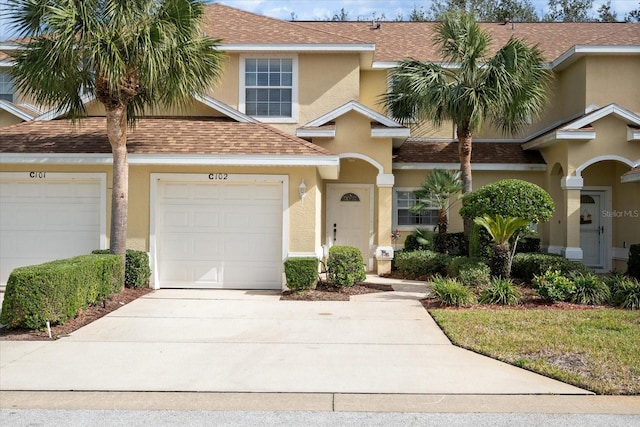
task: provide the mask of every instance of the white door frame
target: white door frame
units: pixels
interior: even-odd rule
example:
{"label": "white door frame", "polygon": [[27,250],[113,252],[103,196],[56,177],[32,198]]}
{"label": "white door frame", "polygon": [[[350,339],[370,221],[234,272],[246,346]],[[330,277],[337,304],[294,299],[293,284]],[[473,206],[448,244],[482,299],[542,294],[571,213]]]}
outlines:
{"label": "white door frame", "polygon": [[278,181],[282,181],[282,242],[281,267],[287,257],[289,242],[289,176],[285,175],[232,174],[212,172],[214,173],[150,173],[150,219],[149,223],[150,227],[149,235],[150,263],[152,267],[152,276],[150,280],[150,287],[158,290],[161,286],[158,273],[157,240],[158,191],[158,185],[160,181],[169,182],[213,182],[221,180],[236,181],[249,181],[258,180],[270,182]]}
{"label": "white door frame", "polygon": [[375,188],[373,184],[364,184],[354,183],[356,184],[340,183],[338,184],[326,183],[327,191],[327,198],[325,216],[325,241],[328,248],[332,245],[331,231],[332,227],[330,223],[329,213],[330,209],[328,196],[331,188],[354,188],[369,189],[370,198],[369,215],[369,228],[368,233],[369,237],[368,241],[369,251],[366,262],[367,264],[367,271],[373,271],[373,256],[375,244],[374,241],[374,197],[375,199],[374,188]]}
{"label": "white door frame", "polygon": [[594,268],[596,272],[608,272],[611,270],[612,262],[612,255],[613,251],[612,246],[612,215],[606,215],[604,211],[608,212],[612,212],[612,186],[584,186],[581,190],[581,196],[590,192],[597,192],[601,197],[601,211],[596,213],[596,214],[600,215],[600,222],[604,229],[601,240],[602,268]]}

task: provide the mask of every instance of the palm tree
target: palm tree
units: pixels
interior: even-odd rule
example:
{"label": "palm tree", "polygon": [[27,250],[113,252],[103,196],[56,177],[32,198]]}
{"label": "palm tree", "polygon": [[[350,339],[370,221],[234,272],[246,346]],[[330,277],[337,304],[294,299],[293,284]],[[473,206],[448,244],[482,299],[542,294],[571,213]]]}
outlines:
{"label": "palm tree", "polygon": [[[452,121],[456,127],[463,195],[472,191],[471,156],[473,134],[481,128],[487,119],[504,132],[512,134],[519,131],[541,112],[546,103],[551,74],[545,67],[542,52],[535,46],[529,46],[523,41],[513,37],[491,57],[488,56],[491,43],[490,35],[481,29],[472,16],[464,13],[453,13],[444,15],[444,20],[437,25],[434,43],[438,47],[444,64],[427,63],[412,59],[403,60],[390,72],[391,90],[383,96],[382,102],[391,115],[407,125],[417,120],[429,120],[439,127],[444,121]],[[469,236],[471,221],[465,221],[465,233]]]}
{"label": "palm tree", "polygon": [[429,208],[433,205],[437,205],[439,210],[438,217],[438,228],[440,252],[447,253],[447,248],[446,235],[448,224],[447,212],[450,198],[455,194],[461,191],[462,185],[459,171],[455,172],[441,169],[434,169],[425,179],[420,189],[413,192],[417,198],[417,202],[411,209],[412,212],[419,212]]}
{"label": "palm tree", "polygon": [[530,224],[530,221],[522,218],[497,215],[494,218],[486,214],[482,217],[475,218],[474,222],[487,230],[493,239],[490,267],[492,276],[500,277],[506,279],[510,277],[513,254],[510,248],[509,240],[516,234],[516,238],[513,247],[517,247],[517,239],[522,228]]}
{"label": "palm tree", "polygon": [[184,0],[9,0],[6,16],[22,37],[28,40],[17,52],[12,72],[17,88],[41,105],[53,106],[68,111],[68,117],[74,120],[87,116],[83,100],[92,95],[104,106],[106,113],[106,130],[113,154],[113,181],[110,240],[110,253],[124,255],[126,247],[128,191],[127,130],[146,109],[161,106],[185,106],[195,94],[202,94],[221,76],[223,53],[217,49],[219,41],[202,36],[198,26],[204,11],[202,1]]}

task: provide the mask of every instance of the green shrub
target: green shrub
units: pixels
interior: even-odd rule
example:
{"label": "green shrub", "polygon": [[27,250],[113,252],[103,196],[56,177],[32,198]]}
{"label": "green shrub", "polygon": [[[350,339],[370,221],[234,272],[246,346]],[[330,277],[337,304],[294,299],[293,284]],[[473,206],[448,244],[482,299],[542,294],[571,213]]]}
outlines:
{"label": "green shrub", "polygon": [[634,310],[640,309],[640,282],[634,278],[628,278],[628,279],[619,284],[617,290],[613,296],[613,300],[614,304],[622,308]]}
{"label": "green shrub", "polygon": [[517,244],[516,253],[540,253],[540,238],[534,237],[524,237],[519,239]]}
{"label": "green shrub", "polygon": [[625,283],[629,278],[620,273],[616,272],[602,277],[602,282],[609,288],[610,294],[613,297],[621,284]]}
{"label": "green shrub", "polygon": [[560,271],[563,275],[568,276],[572,273],[586,273],[591,271],[581,263],[569,260],[559,255],[544,253],[521,253],[515,255],[512,262],[511,277],[518,278],[527,281],[531,281],[535,275],[541,275],[549,269]]}
{"label": "green shrub", "polygon": [[481,295],[480,302],[484,304],[518,305],[520,302],[522,295],[518,288],[510,279],[494,278],[486,289],[484,289]]}
{"label": "green shrub", "polygon": [[575,289],[571,297],[571,302],[578,304],[595,305],[599,305],[608,302],[611,298],[611,293],[607,285],[600,280],[597,276],[591,273],[581,274],[583,273],[575,273],[571,275],[571,279],[575,287]]}
{"label": "green shrub", "polygon": [[435,233],[423,228],[416,228],[413,232],[406,237],[404,245],[404,250],[407,251],[424,250],[428,250],[432,249],[432,243]]}
{"label": "green shrub", "polygon": [[568,301],[571,297],[575,290],[575,286],[573,282],[562,274],[560,271],[550,269],[541,275],[536,275],[532,281],[532,285],[539,295],[544,299],[551,302],[562,301]]}
{"label": "green shrub", "polygon": [[629,250],[629,255],[627,263],[628,270],[627,273],[630,276],[640,280],[640,243],[630,245]]}
{"label": "green shrub", "polygon": [[437,274],[446,275],[451,258],[447,255],[431,251],[414,251],[412,252],[402,252],[395,257],[395,264],[399,272],[407,278],[412,278],[416,279]]}
{"label": "green shrub", "polygon": [[78,310],[97,303],[112,294],[122,291],[123,275],[121,257],[114,255],[85,255],[78,257],[14,269],[7,282],[0,322],[9,327],[21,327],[31,329],[42,328],[48,320],[53,324],[62,324],[67,320],[76,316]]}
{"label": "green shrub", "polygon": [[292,290],[315,289],[318,281],[318,267],[319,261],[317,258],[309,257],[304,257],[300,258],[290,258],[285,261],[284,265],[287,287]]}
{"label": "green shrub", "polygon": [[483,227],[473,223],[469,240],[469,256],[475,258],[481,258],[487,262],[490,260],[492,252],[491,248],[493,240],[488,231]]}
{"label": "green shrub", "polygon": [[471,289],[465,286],[456,279],[450,278],[444,278],[439,275],[434,275],[432,282],[432,291],[436,299],[444,305],[453,306],[467,306],[476,302],[477,300]]}
{"label": "green shrub", "polygon": [[[456,233],[445,233],[447,251],[449,255],[454,256],[468,256],[468,244],[467,239],[463,231]],[[441,235],[435,234],[433,242],[433,247],[439,250],[440,244]]]}
{"label": "green shrub", "polygon": [[459,214],[464,218],[473,219],[487,214],[491,216],[498,215],[523,218],[534,223],[550,221],[554,209],[554,203],[552,197],[543,189],[535,184],[525,181],[514,179],[505,179],[484,186],[475,191],[463,195],[463,204]]}
{"label": "green shrub", "polygon": [[480,287],[488,285],[490,281],[490,270],[487,264],[482,259],[478,258],[457,257],[452,259],[452,260],[447,271],[449,276],[457,279],[467,286],[472,286]]}
{"label": "green shrub", "polygon": [[327,279],[329,283],[339,286],[353,286],[358,283],[364,281],[366,277],[362,255],[358,248],[347,246],[332,246],[329,250],[329,255],[327,261]]}
{"label": "green shrub", "polygon": [[[126,261],[124,284],[126,288],[139,288],[148,286],[151,274],[151,270],[149,264],[149,258],[147,252],[128,249],[126,251],[125,263]],[[96,250],[92,251],[92,254],[109,254],[110,250],[107,249],[103,250]]]}

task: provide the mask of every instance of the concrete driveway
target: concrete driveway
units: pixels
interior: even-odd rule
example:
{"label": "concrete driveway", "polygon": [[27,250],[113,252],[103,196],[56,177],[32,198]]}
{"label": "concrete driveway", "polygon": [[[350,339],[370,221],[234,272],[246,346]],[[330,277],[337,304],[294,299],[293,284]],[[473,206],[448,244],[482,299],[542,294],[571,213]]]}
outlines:
{"label": "concrete driveway", "polygon": [[417,300],[425,294],[425,285],[395,283],[397,291],[357,296],[348,302],[280,301],[278,293],[266,291],[184,290],[160,290],[149,294],[62,339],[50,342],[0,341],[0,390],[168,391],[239,392],[457,394],[591,394],[586,391],[453,346]]}

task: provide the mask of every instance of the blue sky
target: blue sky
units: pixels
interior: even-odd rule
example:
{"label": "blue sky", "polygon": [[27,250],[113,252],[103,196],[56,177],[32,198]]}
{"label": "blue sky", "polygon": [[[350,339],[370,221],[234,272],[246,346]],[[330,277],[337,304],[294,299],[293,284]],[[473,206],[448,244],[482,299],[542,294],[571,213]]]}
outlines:
{"label": "blue sky", "polygon": [[[428,9],[432,1],[406,0],[219,0],[217,2],[230,6],[264,15],[282,19],[291,19],[291,14],[295,13],[298,20],[321,20],[329,18],[343,7],[348,13],[349,19],[357,19],[370,20],[376,11],[378,18],[383,12],[388,19],[393,19],[399,14],[408,15],[415,5]],[[638,0],[611,0],[612,7],[618,14],[618,18],[622,19],[627,12],[638,7]],[[0,41],[11,37],[11,32],[5,19],[0,17]],[[539,14],[544,13],[548,0],[531,0]],[[607,0],[594,0],[594,13],[601,4]],[[5,4],[5,0],[0,0],[0,8]]]}

